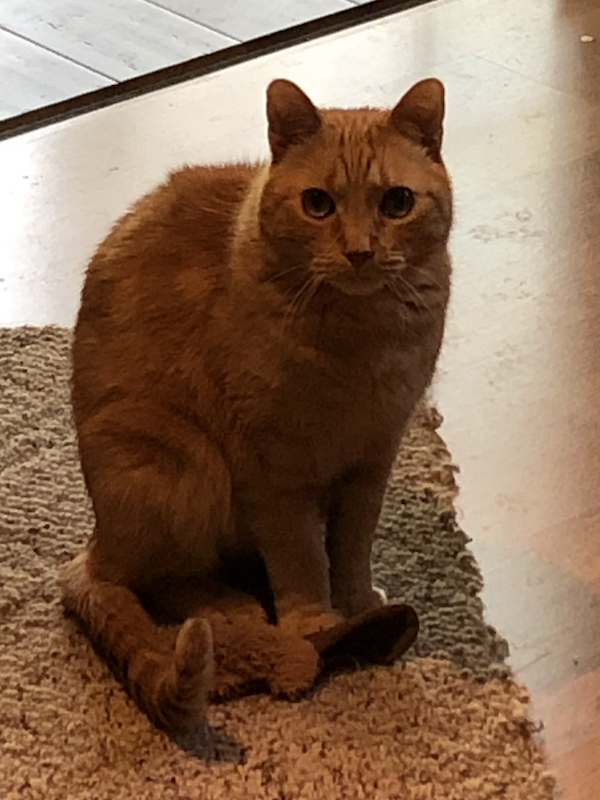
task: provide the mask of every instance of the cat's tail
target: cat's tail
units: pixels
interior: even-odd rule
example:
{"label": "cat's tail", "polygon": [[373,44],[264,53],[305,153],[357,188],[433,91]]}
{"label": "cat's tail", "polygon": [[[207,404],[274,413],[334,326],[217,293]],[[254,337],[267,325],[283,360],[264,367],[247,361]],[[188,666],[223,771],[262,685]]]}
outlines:
{"label": "cat's tail", "polygon": [[125,587],[92,578],[88,569],[87,556],[85,551],[66,565],[62,573],[63,603],[67,611],[75,614],[92,640],[99,648],[122,681],[129,693],[155,725],[172,730],[202,720],[213,681],[214,664],[211,627],[207,620],[199,618],[188,619],[174,636],[171,632],[157,626],[143,608],[135,594]]}

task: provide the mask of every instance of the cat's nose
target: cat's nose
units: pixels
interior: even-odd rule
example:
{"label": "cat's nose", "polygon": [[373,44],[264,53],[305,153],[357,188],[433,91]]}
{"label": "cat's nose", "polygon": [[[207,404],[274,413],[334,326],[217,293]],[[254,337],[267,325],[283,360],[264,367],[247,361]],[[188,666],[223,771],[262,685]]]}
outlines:
{"label": "cat's nose", "polygon": [[364,251],[353,251],[345,253],[346,257],[350,263],[356,270],[360,270],[366,263],[372,259],[374,255],[373,251],[366,250]]}

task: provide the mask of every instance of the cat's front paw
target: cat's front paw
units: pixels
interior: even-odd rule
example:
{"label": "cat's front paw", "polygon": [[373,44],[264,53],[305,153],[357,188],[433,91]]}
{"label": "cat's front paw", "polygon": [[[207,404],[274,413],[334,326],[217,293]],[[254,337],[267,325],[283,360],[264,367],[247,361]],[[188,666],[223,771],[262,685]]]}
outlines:
{"label": "cat's front paw", "polygon": [[376,596],[375,602],[377,602],[377,597],[379,601],[379,605],[375,607],[379,607],[383,605],[387,605],[388,601],[387,595],[385,591],[382,587],[377,586],[373,586],[372,591]]}
{"label": "cat's front paw", "polygon": [[387,597],[385,591],[379,587],[372,587],[371,589],[359,594],[358,593],[338,598],[334,603],[336,609],[340,611],[346,618],[349,618],[363,613],[369,611],[377,609],[387,604]]}

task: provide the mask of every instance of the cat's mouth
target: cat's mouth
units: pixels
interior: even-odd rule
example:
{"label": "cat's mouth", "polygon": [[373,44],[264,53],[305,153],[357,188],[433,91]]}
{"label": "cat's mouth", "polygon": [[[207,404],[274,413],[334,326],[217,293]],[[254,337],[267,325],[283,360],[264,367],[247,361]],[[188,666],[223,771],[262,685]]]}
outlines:
{"label": "cat's mouth", "polygon": [[385,280],[383,275],[374,272],[366,273],[358,273],[351,271],[346,271],[330,277],[327,282],[345,295],[367,297],[375,294],[385,288]]}

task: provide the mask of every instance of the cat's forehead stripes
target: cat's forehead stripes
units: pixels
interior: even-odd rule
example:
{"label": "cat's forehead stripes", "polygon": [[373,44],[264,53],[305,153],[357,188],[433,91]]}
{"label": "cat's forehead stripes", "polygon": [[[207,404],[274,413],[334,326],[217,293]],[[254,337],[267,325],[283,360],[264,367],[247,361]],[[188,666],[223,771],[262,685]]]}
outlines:
{"label": "cat's forehead stripes", "polygon": [[346,210],[378,206],[381,199],[381,193],[392,186],[407,186],[418,196],[425,197],[427,192],[443,191],[446,182],[445,171],[433,162],[422,148],[402,136],[388,123],[389,111],[365,108],[348,110],[326,109],[321,111],[324,123],[320,132],[295,148],[291,148],[281,168],[277,164],[276,179],[280,191],[296,201],[304,189],[317,186],[330,193]]}
{"label": "cat's forehead stripes", "polygon": [[366,120],[353,116],[340,114],[331,130],[332,137],[331,146],[335,151],[336,155],[327,178],[330,186],[340,189],[349,185],[381,184],[382,180],[380,158],[372,124],[365,124]]}

